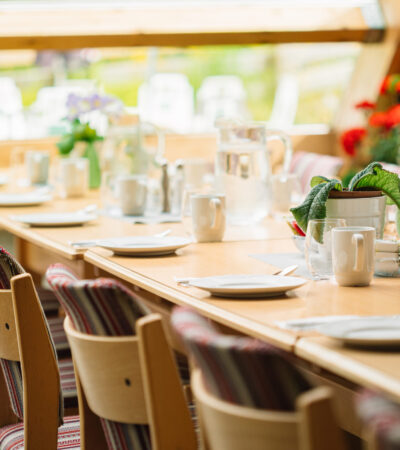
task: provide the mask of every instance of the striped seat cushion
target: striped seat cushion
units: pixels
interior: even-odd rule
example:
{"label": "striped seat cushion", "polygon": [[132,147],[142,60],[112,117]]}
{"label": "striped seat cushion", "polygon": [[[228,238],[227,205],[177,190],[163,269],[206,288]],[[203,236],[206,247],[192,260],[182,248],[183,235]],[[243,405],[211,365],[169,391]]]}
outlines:
{"label": "striped seat cushion", "polygon": [[[95,280],[80,280],[67,268],[60,264],[55,264],[48,269],[46,275],[47,280],[76,329],[82,332],[90,334],[112,336],[131,335],[135,334],[135,325],[137,320],[150,312],[136,295],[116,280],[100,278]],[[149,450],[151,446],[148,425],[124,424],[101,419],[104,432],[110,450],[129,449]]]}
{"label": "striped seat cushion", "polygon": [[53,291],[41,287],[37,287],[37,292],[44,311],[46,315],[50,316],[55,315],[57,315],[59,310],[59,303],[53,292]]}
{"label": "striped seat cushion", "polygon": [[[0,359],[0,365],[2,369],[7,388],[12,409],[16,416],[22,421],[23,419],[23,390],[21,366],[20,362]],[[10,281],[12,277],[21,274],[25,272],[21,265],[17,262],[15,258],[3,248],[0,247],[0,289],[11,289]],[[64,413],[63,408],[62,393],[60,390],[59,414],[60,424],[63,424],[63,417]],[[47,327],[47,331],[53,348],[55,360],[57,360],[57,356],[53,341],[48,326]],[[42,311],[43,317],[47,325],[47,322],[43,310]]]}
{"label": "striped seat cushion", "polygon": [[172,323],[179,336],[181,336],[189,352],[202,372],[206,387],[212,394],[226,401],[237,404],[255,408],[288,411],[294,410],[297,396],[311,387],[309,383],[292,363],[288,354],[272,346],[258,340],[246,337],[230,336],[220,334],[208,321],[193,310],[181,307],[175,309],[172,315]]}
{"label": "striped seat cushion", "polygon": [[72,358],[67,358],[63,359],[59,359],[58,363],[60,374],[60,382],[61,386],[62,394],[65,399],[75,398],[77,395],[77,391],[76,382],[74,374],[74,369],[73,362]]}
{"label": "striped seat cushion", "polygon": [[357,397],[356,404],[356,409],[359,416],[365,427],[373,431],[376,436],[379,450],[400,450],[400,405],[389,400],[379,394],[363,389]]}
{"label": "striped seat cushion", "polygon": [[[79,416],[72,416],[65,418],[64,423],[58,430],[58,443],[57,450],[80,450],[80,437]],[[17,424],[6,426],[0,429],[0,450],[22,450],[24,447],[24,423],[17,423]]]}
{"label": "striped seat cushion", "polygon": [[[63,317],[48,317],[47,320],[49,328],[56,350],[60,352],[63,351],[69,350],[69,345],[64,329],[63,325],[64,319]],[[58,304],[58,300],[57,301]]]}
{"label": "striped seat cushion", "polygon": [[330,178],[336,177],[343,164],[342,158],[328,155],[324,155],[308,152],[296,151],[293,156],[290,167],[290,172],[298,175],[303,193],[307,193],[311,189],[310,182],[313,176],[321,175]]}

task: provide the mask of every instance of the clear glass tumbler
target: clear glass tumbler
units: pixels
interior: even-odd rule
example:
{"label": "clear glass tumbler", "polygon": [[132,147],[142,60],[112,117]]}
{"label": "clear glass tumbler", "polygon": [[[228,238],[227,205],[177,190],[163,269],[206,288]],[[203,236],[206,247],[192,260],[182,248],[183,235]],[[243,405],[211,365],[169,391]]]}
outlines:
{"label": "clear glass tumbler", "polygon": [[314,279],[317,280],[329,279],[333,275],[332,258],[332,245],[331,232],[333,228],[346,226],[346,221],[343,219],[327,219],[318,219],[310,220],[308,223],[305,242],[305,256],[308,269]]}

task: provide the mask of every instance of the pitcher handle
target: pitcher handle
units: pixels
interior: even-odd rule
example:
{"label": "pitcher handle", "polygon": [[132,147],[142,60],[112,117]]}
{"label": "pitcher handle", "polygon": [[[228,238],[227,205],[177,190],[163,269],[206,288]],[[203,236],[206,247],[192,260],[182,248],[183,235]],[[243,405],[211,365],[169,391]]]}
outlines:
{"label": "pitcher handle", "polygon": [[211,204],[213,208],[214,216],[213,222],[211,227],[214,231],[219,229],[221,225],[222,215],[222,205],[220,199],[216,198],[212,198],[211,200]]}
{"label": "pitcher handle", "polygon": [[292,144],[290,136],[286,133],[280,130],[272,130],[266,129],[266,140],[279,140],[283,143],[285,150],[284,156],[283,171],[283,175],[284,177],[288,175],[292,158],[293,152]]}
{"label": "pitcher handle", "polygon": [[157,148],[154,160],[158,163],[161,164],[164,162],[165,158],[164,156],[165,152],[165,134],[163,130],[156,125],[150,122],[145,121],[141,121],[140,124],[141,127],[145,126],[149,126],[153,128],[157,137]]}

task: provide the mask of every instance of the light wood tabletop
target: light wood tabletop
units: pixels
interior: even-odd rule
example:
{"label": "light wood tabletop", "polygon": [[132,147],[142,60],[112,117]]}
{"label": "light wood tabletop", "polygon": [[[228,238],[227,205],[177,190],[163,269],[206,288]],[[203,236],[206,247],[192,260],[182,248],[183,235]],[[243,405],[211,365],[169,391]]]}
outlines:
{"label": "light wood tabletop", "polygon": [[[134,224],[128,220],[101,215],[94,221],[82,226],[56,227],[31,227],[12,219],[12,215],[59,212],[72,212],[80,210],[89,205],[95,204],[100,207],[99,192],[91,192],[87,197],[75,199],[55,199],[38,206],[22,207],[0,207],[0,227],[13,235],[70,260],[82,258],[84,250],[71,247],[70,242],[125,236],[152,235],[170,229],[173,234],[185,234],[183,223],[143,224]],[[229,227],[226,233],[225,241],[284,239],[290,237],[290,231],[283,219],[279,222],[267,218],[263,223],[249,227]]]}

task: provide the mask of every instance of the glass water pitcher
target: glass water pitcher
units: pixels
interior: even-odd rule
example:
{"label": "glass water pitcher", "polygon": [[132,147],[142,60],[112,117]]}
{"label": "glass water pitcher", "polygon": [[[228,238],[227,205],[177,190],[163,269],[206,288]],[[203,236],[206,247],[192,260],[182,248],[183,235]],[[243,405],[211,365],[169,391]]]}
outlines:
{"label": "glass water pitcher", "polygon": [[216,181],[217,189],[226,194],[226,204],[228,221],[233,224],[244,225],[258,222],[268,215],[272,201],[271,172],[267,142],[268,140],[277,139],[281,141],[285,148],[285,152],[282,177],[288,173],[292,154],[292,147],[290,137],[281,131],[267,129],[266,124],[262,122],[247,122],[225,121],[217,124],[219,130],[218,149],[216,157]]}

